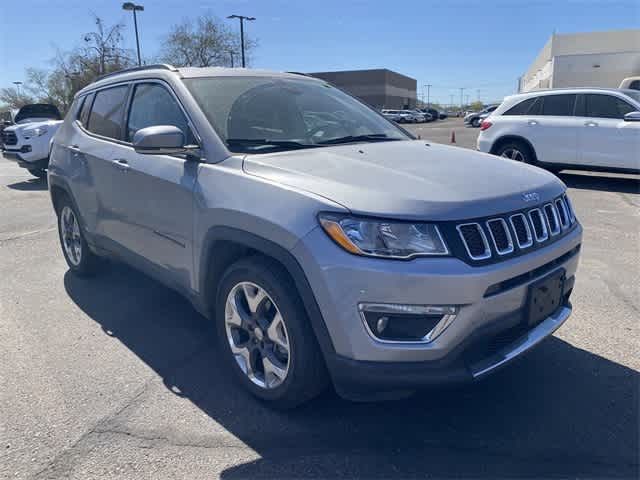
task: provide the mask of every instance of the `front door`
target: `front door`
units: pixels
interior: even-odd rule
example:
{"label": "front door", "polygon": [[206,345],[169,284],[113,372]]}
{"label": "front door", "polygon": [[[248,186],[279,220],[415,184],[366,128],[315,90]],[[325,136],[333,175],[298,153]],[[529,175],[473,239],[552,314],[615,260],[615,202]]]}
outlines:
{"label": "front door", "polygon": [[605,94],[584,94],[584,116],[580,118],[582,124],[579,139],[580,164],[599,167],[627,169],[640,169],[640,122],[624,122],[624,115],[637,109],[626,101],[616,96]]}
{"label": "front door", "polygon": [[192,145],[195,141],[185,115],[174,95],[165,84],[157,82],[134,83],[126,128],[125,141],[129,144],[117,145],[113,148],[112,159],[117,166],[120,174],[119,182],[121,197],[117,203],[121,221],[121,230],[115,240],[144,262],[149,262],[170,280],[186,287],[193,286],[190,274],[193,270],[192,247],[193,215],[193,192],[198,170],[198,162],[177,155],[141,154],[136,152],[130,143],[137,130],[150,126],[171,125],[178,127],[185,133],[186,142]]}

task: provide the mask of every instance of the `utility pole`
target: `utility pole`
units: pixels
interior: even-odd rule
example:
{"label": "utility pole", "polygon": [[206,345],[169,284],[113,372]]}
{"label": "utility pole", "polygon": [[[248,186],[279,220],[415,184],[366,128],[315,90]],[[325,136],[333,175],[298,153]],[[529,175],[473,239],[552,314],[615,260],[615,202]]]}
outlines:
{"label": "utility pole", "polygon": [[240,20],[240,25],[241,47],[241,53],[242,65],[243,69],[246,65],[245,60],[245,55],[244,32],[244,20],[251,21],[255,20],[255,17],[251,17],[240,15],[234,15],[227,16],[228,19],[234,19],[236,18]]}
{"label": "utility pole", "polygon": [[477,89],[477,101],[480,102],[480,89]]}
{"label": "utility pole", "polygon": [[463,96],[464,90],[467,88],[463,87],[460,87],[460,105],[461,111],[463,108]]}

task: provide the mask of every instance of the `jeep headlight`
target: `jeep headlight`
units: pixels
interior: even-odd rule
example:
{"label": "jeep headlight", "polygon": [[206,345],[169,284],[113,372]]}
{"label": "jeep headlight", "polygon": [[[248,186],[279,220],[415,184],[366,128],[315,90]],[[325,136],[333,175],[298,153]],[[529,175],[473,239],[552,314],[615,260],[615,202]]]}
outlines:
{"label": "jeep headlight", "polygon": [[353,254],[378,257],[401,259],[407,259],[417,256],[448,255],[448,250],[436,225],[428,223],[416,223],[391,220],[377,220],[346,216],[342,216],[327,214],[320,214],[319,220],[324,230],[339,246]]}
{"label": "jeep headlight", "polygon": [[28,129],[23,132],[23,136],[27,139],[44,135],[44,134],[48,132],[47,127],[43,126],[41,127],[35,127],[37,128]]}

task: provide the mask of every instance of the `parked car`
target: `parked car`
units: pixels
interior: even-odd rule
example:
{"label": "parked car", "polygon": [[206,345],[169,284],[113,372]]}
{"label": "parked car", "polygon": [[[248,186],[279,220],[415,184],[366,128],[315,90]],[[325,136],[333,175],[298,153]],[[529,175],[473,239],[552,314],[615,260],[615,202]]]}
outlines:
{"label": "parked car", "polygon": [[633,90],[590,88],[567,89],[538,91],[507,97],[497,110],[482,123],[477,145],[479,150],[526,163],[539,165],[554,171],[572,168],[640,173],[640,92]]}
{"label": "parked car", "polygon": [[625,89],[640,90],[640,76],[636,76],[632,77],[624,78],[619,87],[619,89]]}
{"label": "parked car", "polygon": [[432,108],[421,109],[424,113],[428,113],[430,115],[432,120],[436,120],[440,119],[440,115],[438,111],[436,109]]}
{"label": "parked car", "polygon": [[[54,139],[48,175],[50,195],[57,217],[62,252],[72,273],[82,277],[108,267],[99,258],[112,256],[136,267],[183,294],[217,326],[219,362],[252,394],[277,408],[291,407],[314,398],[332,381],[339,394],[355,400],[404,393],[423,385],[479,380],[531,349],[565,322],[572,310],[570,302],[583,231],[571,208],[564,184],[549,172],[477,152],[417,140],[352,97],[322,80],[295,74],[213,68],[175,68],[165,65],[140,67],[106,76],[80,91]],[[316,119],[340,118],[343,122],[309,126],[302,120],[311,109]],[[546,368],[542,358],[536,368]]]}
{"label": "parked car", "polygon": [[485,108],[479,112],[475,112],[467,113],[464,117],[464,125],[470,125],[475,128],[480,127],[482,121],[498,108],[498,105],[492,105]]}
{"label": "parked car", "polygon": [[20,167],[27,169],[33,175],[40,178],[45,176],[45,171],[48,165],[50,149],[50,142],[62,122],[60,113],[55,105],[45,104],[32,104],[21,107],[14,119],[15,125],[5,127],[2,132],[3,157],[16,161]]}
{"label": "parked car", "polygon": [[448,117],[448,113],[446,112],[439,112],[439,119],[442,120],[447,119]]}
{"label": "parked car", "polygon": [[430,121],[432,119],[430,114],[428,113],[423,112],[417,109],[412,109],[414,110],[408,110],[408,111],[414,118],[415,123],[424,123]]}
{"label": "parked car", "polygon": [[416,117],[410,111],[406,110],[391,110],[385,109],[381,112],[386,118],[399,123],[417,123]]}

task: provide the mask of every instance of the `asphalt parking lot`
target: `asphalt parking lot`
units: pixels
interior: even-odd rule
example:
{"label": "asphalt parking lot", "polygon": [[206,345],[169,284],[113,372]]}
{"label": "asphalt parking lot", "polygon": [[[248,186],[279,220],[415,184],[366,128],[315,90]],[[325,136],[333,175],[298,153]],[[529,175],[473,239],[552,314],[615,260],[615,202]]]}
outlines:
{"label": "asphalt parking lot", "polygon": [[[386,403],[350,404],[330,392],[303,408],[286,413],[272,411],[246,396],[220,368],[211,326],[177,294],[125,266],[111,265],[102,276],[83,281],[69,274],[60,251],[46,184],[0,157],[0,381],[0,478],[140,479],[185,478],[280,478],[575,477],[639,478],[640,273],[640,185],[638,177],[574,172],[562,174],[585,230],[581,263],[573,296],[574,314],[561,329],[531,354],[483,382],[463,388],[423,390],[409,399]],[[447,143],[453,127],[458,145],[472,147],[478,131],[453,120],[409,127],[426,139]]]}

